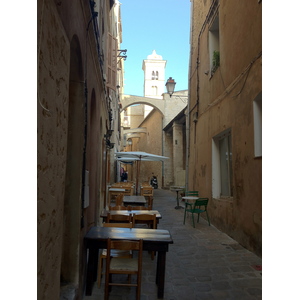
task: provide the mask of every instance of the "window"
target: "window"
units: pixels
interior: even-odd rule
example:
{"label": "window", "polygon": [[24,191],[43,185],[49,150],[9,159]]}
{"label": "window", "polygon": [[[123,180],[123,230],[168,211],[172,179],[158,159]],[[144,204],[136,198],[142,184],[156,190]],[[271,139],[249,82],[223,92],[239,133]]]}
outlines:
{"label": "window", "polygon": [[232,156],[231,135],[231,131],[227,130],[213,138],[212,147],[212,177],[213,175],[212,182],[213,185],[212,189],[214,198],[227,197],[233,197],[232,178]]}
{"label": "window", "polygon": [[158,80],[158,71],[154,72],[156,71],[152,71],[152,78],[150,79],[154,80]]}
{"label": "window", "polygon": [[152,95],[157,95],[158,90],[157,86],[152,86]]}
{"label": "window", "polygon": [[253,102],[253,115],[254,121],[253,119],[254,125],[254,156],[257,157],[261,157],[262,155],[262,93],[260,93],[255,99]]}
{"label": "window", "polygon": [[220,64],[219,37],[219,15],[217,14],[209,29],[209,49],[210,65],[211,75],[213,75],[215,71],[216,71]]}

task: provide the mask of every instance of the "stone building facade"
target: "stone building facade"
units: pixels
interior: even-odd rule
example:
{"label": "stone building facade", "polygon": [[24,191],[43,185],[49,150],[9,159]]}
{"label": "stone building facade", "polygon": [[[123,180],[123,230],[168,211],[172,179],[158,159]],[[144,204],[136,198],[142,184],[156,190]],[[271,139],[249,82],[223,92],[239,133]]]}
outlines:
{"label": "stone building facade", "polygon": [[86,255],[83,245],[84,236],[91,226],[98,224],[100,211],[105,205],[106,183],[110,175],[109,160],[113,135],[110,134],[114,127],[120,126],[112,122],[112,115],[119,115],[118,106],[118,92],[117,85],[122,85],[120,69],[122,65],[118,63],[117,58],[121,32],[118,14],[118,1],[80,1],[37,0],[37,41],[38,77],[37,127],[37,299],[83,299],[86,261]]}
{"label": "stone building facade", "polygon": [[[172,97],[165,92],[165,69],[167,61],[165,60],[153,50],[152,54],[148,55],[147,59],[143,60],[142,68],[144,72],[144,97],[129,95],[122,95],[122,105],[123,109],[121,116],[123,127],[122,133],[125,137],[123,141],[124,151],[143,151],[155,154],[169,157],[170,159],[162,163],[145,163],[144,176],[143,180],[147,181],[152,175],[152,173],[158,177],[159,187],[168,188],[172,185],[185,185],[185,138],[186,134],[185,127],[185,117],[176,120],[176,125],[174,122],[177,114],[187,106],[188,90],[174,92]],[[131,179],[135,174],[130,166],[127,166]],[[126,142],[129,141],[130,145]]]}
{"label": "stone building facade", "polygon": [[201,197],[209,197],[209,213],[212,224],[228,234],[248,249],[260,255],[262,247],[262,106],[262,8],[261,1],[216,0],[210,1],[192,0],[190,69],[189,81],[190,99],[188,107],[188,159],[187,182],[189,190],[198,190]]}

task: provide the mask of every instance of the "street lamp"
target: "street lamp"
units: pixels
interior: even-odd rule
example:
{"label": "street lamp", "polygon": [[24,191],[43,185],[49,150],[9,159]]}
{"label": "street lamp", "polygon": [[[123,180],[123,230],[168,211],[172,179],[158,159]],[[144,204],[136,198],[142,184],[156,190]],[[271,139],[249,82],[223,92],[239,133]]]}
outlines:
{"label": "street lamp", "polygon": [[166,83],[165,85],[167,89],[167,91],[170,96],[171,97],[174,92],[175,87],[176,83],[174,79],[171,78],[173,77],[169,77],[169,78]]}

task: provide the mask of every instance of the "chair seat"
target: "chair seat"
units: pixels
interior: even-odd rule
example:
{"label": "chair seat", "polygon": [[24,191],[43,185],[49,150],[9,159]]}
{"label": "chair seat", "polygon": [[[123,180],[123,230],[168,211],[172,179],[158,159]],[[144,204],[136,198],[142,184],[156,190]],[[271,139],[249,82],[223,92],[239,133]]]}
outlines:
{"label": "chair seat", "polygon": [[118,270],[118,271],[135,272],[138,270],[138,259],[132,258],[112,258],[111,260],[110,269],[111,271]]}

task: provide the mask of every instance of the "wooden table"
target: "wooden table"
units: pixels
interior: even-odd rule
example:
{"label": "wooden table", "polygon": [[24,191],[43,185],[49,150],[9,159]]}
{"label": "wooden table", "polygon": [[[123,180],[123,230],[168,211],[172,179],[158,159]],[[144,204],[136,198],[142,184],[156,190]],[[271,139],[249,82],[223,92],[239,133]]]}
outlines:
{"label": "wooden table", "polygon": [[101,213],[100,217],[102,217],[104,222],[106,222],[106,218],[108,213],[109,213],[112,215],[122,215],[137,214],[135,215],[142,214],[155,214],[156,216],[157,224],[159,223],[159,219],[163,218],[162,217],[160,213],[156,210],[130,210],[132,211],[126,210],[112,210],[106,211],[106,210]]}
{"label": "wooden table", "polygon": [[97,278],[98,255],[99,249],[107,249],[107,238],[116,239],[127,239],[134,240],[143,239],[143,251],[157,251],[157,257],[156,282],[158,288],[157,293],[158,298],[164,298],[165,269],[166,265],[166,252],[168,252],[169,244],[174,244],[170,233],[168,230],[152,229],[130,228],[103,227],[95,226],[88,231],[84,239],[85,253],[89,252],[86,279],[86,295],[91,295],[92,293],[93,285]]}
{"label": "wooden table", "polygon": [[133,195],[131,196],[124,196],[123,201],[124,205],[127,206],[125,205],[140,206],[140,205],[142,206],[146,204],[147,202],[144,196],[137,196]]}

